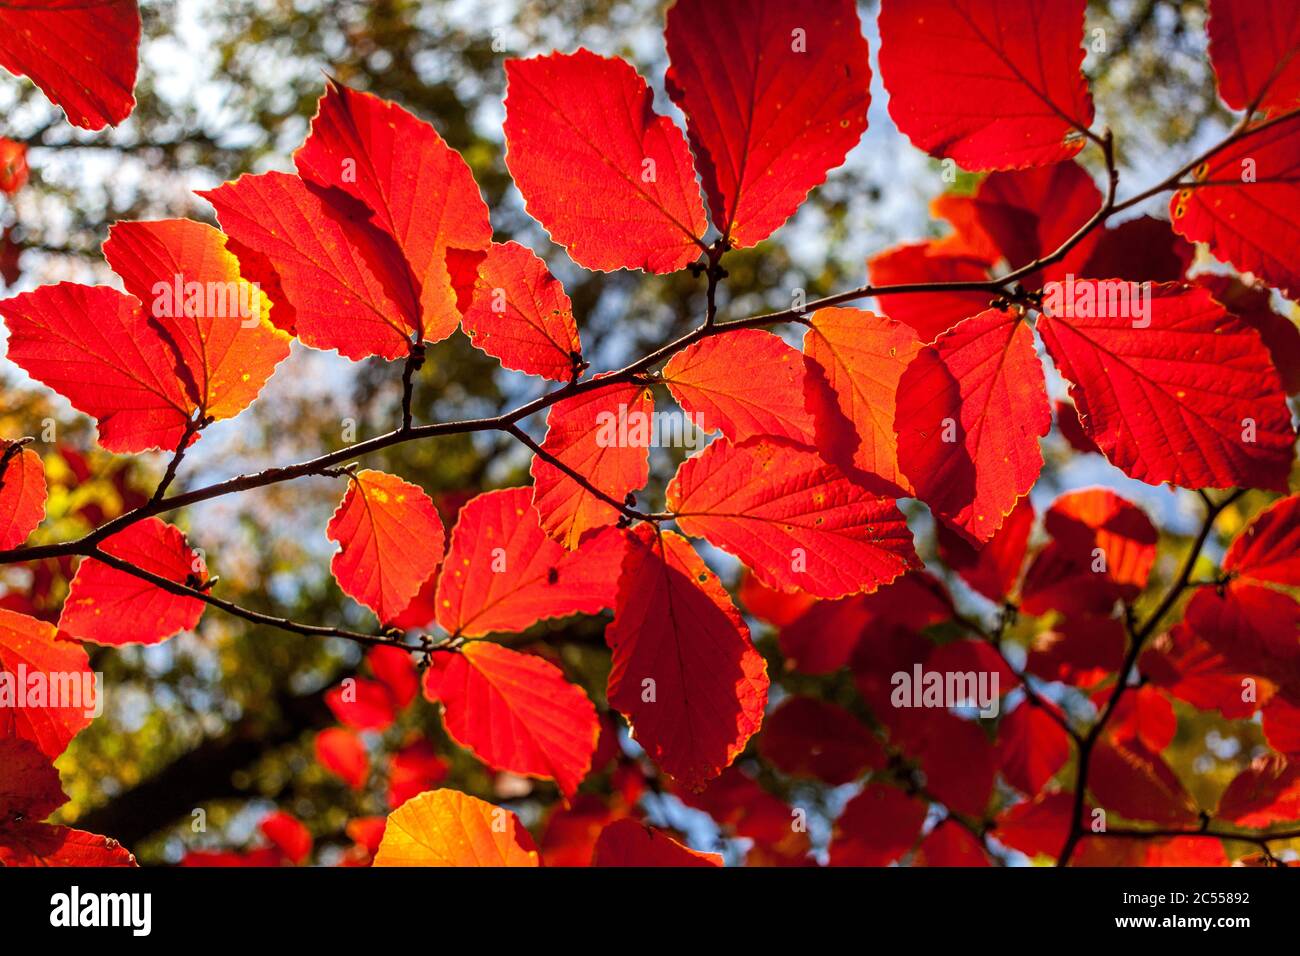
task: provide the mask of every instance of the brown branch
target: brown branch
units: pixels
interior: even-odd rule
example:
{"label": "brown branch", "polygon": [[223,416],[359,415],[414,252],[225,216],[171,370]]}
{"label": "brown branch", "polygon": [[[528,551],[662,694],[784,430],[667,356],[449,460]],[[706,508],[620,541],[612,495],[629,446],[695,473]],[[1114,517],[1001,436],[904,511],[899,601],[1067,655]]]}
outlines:
{"label": "brown branch", "polygon": [[306,624],[248,609],[199,589],[156,574],[97,548],[89,548],[84,554],[117,570],[148,582],[159,588],[179,596],[196,599],[250,622],[305,636],[343,638],[368,646],[390,646],[414,652],[421,652],[440,649],[437,645],[410,645],[401,640],[399,636],[386,634],[369,634],[332,627]]}

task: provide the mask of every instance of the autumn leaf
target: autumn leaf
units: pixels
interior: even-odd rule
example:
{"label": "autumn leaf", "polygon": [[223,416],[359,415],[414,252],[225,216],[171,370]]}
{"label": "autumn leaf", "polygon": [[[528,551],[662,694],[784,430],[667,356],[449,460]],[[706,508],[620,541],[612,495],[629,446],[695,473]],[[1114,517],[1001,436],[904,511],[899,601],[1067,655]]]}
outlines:
{"label": "autumn leaf", "polygon": [[389,622],[408,606],[422,584],[442,561],[444,549],[444,529],[434,504],[422,489],[397,477],[373,470],[364,470],[350,476],[348,489],[326,528],[328,538],[341,546],[331,561],[331,569],[342,590],[375,612],[382,622]]}
{"label": "autumn leaf", "polygon": [[607,690],[608,703],[628,717],[634,737],[659,765],[686,786],[698,789],[732,762],[761,724],[769,683],[766,664],[750,642],[748,630],[718,580],[682,537],[642,524],[628,534],[629,549],[623,565],[614,617],[605,634],[614,657]]}
{"label": "autumn leaf", "polygon": [[893,787],[872,782],[846,805],[835,824],[829,852],[831,866],[885,866],[903,856],[918,838],[926,813],[926,804]]}
{"label": "autumn leaf", "polygon": [[504,367],[559,381],[572,380],[581,362],[582,348],[569,297],[538,256],[524,245],[510,243],[492,244],[479,268],[471,302],[461,323],[476,348],[499,359]]}
{"label": "autumn leaf", "polygon": [[385,831],[374,861],[374,866],[497,867],[535,867],[540,865],[539,855],[530,836],[513,813],[455,790],[441,789],[425,792],[413,798],[389,815]]}
{"label": "autumn leaf", "polygon": [[815,423],[805,404],[805,374],[803,356],[773,333],[746,328],[723,336],[706,337],[676,353],[662,369],[661,378],[686,413],[697,417],[702,431],[719,431],[736,443],[758,436],[781,437],[812,446],[816,441]]}
{"label": "autumn leaf", "polygon": [[98,699],[84,697],[85,690],[90,689],[95,696],[101,691],[93,681],[86,654],[80,645],[48,623],[5,608],[0,608],[0,670],[11,675],[20,674],[69,675],[75,679],[74,687],[84,693],[81,701],[62,701],[59,706],[51,706],[48,699],[40,705],[10,706],[0,710],[0,737],[14,737],[32,742],[51,761],[62,754],[73,737],[90,724]]}
{"label": "autumn leaf", "polygon": [[60,283],[0,301],[0,309],[9,330],[8,359],[68,399],[73,407],[98,420],[100,444],[109,452],[128,453],[177,447],[197,407],[178,372],[175,352],[145,315],[138,300],[110,288]]}
{"label": "autumn leaf", "polygon": [[850,782],[868,770],[881,768],[887,762],[883,749],[863,723],[839,706],[810,697],[793,697],[784,701],[769,717],[760,744],[760,751],[765,758],[784,773],[815,778],[835,787]]}
{"label": "autumn leaf", "polygon": [[1064,729],[1044,710],[1025,701],[1003,719],[999,725],[996,751],[999,768],[1009,783],[1031,797],[1039,793],[1064,765],[1070,755],[1070,741]]}
{"label": "autumn leaf", "polygon": [[641,269],[656,273],[676,272],[700,256],[707,223],[684,135],[669,119],[654,113],[650,88],[628,63],[580,49],[576,53],[506,60],[507,92],[505,104],[506,163],[529,211],[577,263],[591,270]]}
{"label": "autumn leaf", "polygon": [[353,790],[360,790],[366,785],[370,769],[369,756],[360,738],[354,732],[341,728],[327,728],[317,735],[314,744],[315,754],[318,762],[329,771],[343,779]]}
{"label": "autumn leaf", "polygon": [[857,486],[815,452],[769,440],[759,440],[736,445],[720,438],[699,454],[686,460],[669,486],[666,500],[684,534],[704,538],[739,557],[768,586],[788,590],[803,590],[825,599],[878,589],[919,564],[905,519],[892,500],[876,497]]}
{"label": "autumn leaf", "polygon": [[966,320],[917,353],[898,383],[900,400],[895,415],[900,468],[921,498],[945,521],[975,543],[989,540],[1037,479],[1043,462],[1038,440],[1050,430],[1051,421],[1042,369],[1034,350],[1032,331],[1018,316],[991,309]]}
{"label": "autumn leaf", "polygon": [[818,450],[857,482],[881,495],[910,494],[912,485],[899,469],[897,436],[894,427],[899,381],[921,345],[913,329],[897,321],[862,310],[830,307],[813,313],[803,341],[808,371],[806,401],[816,420]]}
{"label": "autumn leaf", "polygon": [[[71,582],[58,627],[77,639],[115,646],[135,643],[154,644],[196,627],[206,605],[198,598],[177,594],[90,556],[83,560]],[[181,530],[156,518],[144,518],[105,539],[99,547],[105,555],[179,584],[202,586],[208,579],[203,556],[189,547]]]}
{"label": "autumn leaf", "polygon": [[560,669],[538,656],[481,641],[471,641],[454,653],[438,654],[424,677],[425,696],[442,704],[444,723],[450,736],[493,768],[555,781],[566,798],[571,799],[590,768],[599,733],[596,710],[582,689],[568,681]]}
{"label": "autumn leaf", "polygon": [[329,81],[306,141],[294,156],[301,178],[326,190],[336,189],[361,202],[372,214],[370,221],[394,240],[406,264],[407,282],[412,283],[420,308],[415,330],[422,341],[437,342],[452,334],[461,318],[451,256],[487,253],[492,232],[487,209],[467,163],[432,127],[394,103]]}
{"label": "autumn leaf", "polygon": [[701,853],[690,849],[656,828],[645,826],[629,817],[612,822],[602,830],[595,844],[592,865],[598,867],[721,867],[723,863],[721,854]]}
{"label": "autumn leaf", "polygon": [[47,495],[47,487],[42,460],[37,453],[17,443],[0,439],[0,550],[20,546],[44,518]]}
{"label": "autumn leaf", "polygon": [[46,0],[42,3],[11,4],[0,10],[0,65],[13,74],[28,76],[52,102],[63,108],[70,123],[92,131],[118,124],[128,116],[136,103],[133,94],[137,70],[141,23],[136,0],[106,0],[88,5],[83,0]]}
{"label": "autumn leaf", "polygon": [[543,533],[528,488],[512,488],[480,494],[463,507],[451,535],[451,544],[436,592],[437,621],[449,634],[474,637],[494,632],[521,632],[541,620],[577,614],[592,614],[613,607],[625,543],[619,532],[610,528],[584,540],[575,551],[569,551]]}
{"label": "autumn leaf", "polygon": [[[1230,314],[1203,289],[1170,284],[1151,286],[1149,295],[1132,283],[1110,288],[1080,282],[1079,289],[1089,288],[1106,303],[1081,311],[1062,300],[1060,316],[1049,310],[1036,326],[1056,366],[1067,379],[1084,428],[1109,460],[1130,476],[1154,485],[1163,482],[1190,488],[1256,487],[1285,490],[1296,438],[1278,376],[1256,331]],[[1135,310],[1111,307],[1108,297],[1114,292],[1121,302],[1146,302],[1144,316],[1118,314]],[[1087,301],[1078,291],[1075,301]]]}
{"label": "autumn leaf", "polygon": [[1233,143],[1219,150],[1192,171],[1193,182],[1172,195],[1169,207],[1174,230],[1192,242],[1205,242],[1215,257],[1264,280],[1292,300],[1300,296],[1300,270],[1296,265],[1300,252],[1300,219],[1295,211],[1300,207],[1300,115],[1285,115],[1258,122]]}
{"label": "autumn leaf", "polygon": [[[617,502],[646,485],[649,473],[648,452],[652,438],[653,399],[649,389],[634,383],[607,386],[555,402],[547,416],[548,430],[541,448]],[[531,466],[534,488],[533,501],[546,534],[570,550],[576,549],[588,532],[615,524],[621,514],[618,508],[587,490],[559,467],[536,455]]]}
{"label": "autumn leaf", "polygon": [[289,351],[289,336],[269,323],[270,304],[258,287],[242,278],[238,261],[227,249],[225,236],[210,226],[189,220],[168,220],[153,222],[116,222],[103,248],[105,259],[122,280],[127,290],[148,308],[151,324],[156,325],[175,353],[177,371],[191,400],[203,417],[219,420],[236,416],[252,402]]}
{"label": "autumn leaf", "polygon": [[283,309],[293,312],[296,336],[305,344],[317,349],[335,350],[352,361],[375,355],[391,360],[407,355],[420,320],[419,308],[405,263],[392,238],[371,223],[369,210],[339,190],[323,190],[287,173],[248,174],[199,195],[213,204],[223,230],[249,262],[263,264],[282,299],[273,305],[273,315]]}
{"label": "autumn leaf", "polygon": [[1231,109],[1252,112],[1286,108],[1300,103],[1300,20],[1289,0],[1210,0],[1208,27],[1210,60],[1216,74],[1220,96]]}
{"label": "autumn leaf", "polygon": [[665,33],[670,64],[665,83],[671,97],[686,115],[688,132],[709,205],[712,222],[726,240],[739,247],[754,246],[782,225],[858,142],[866,129],[871,77],[868,50],[852,0],[681,0],[668,9]]}
{"label": "autumn leaf", "polygon": [[939,157],[949,157],[967,169],[1007,169],[1055,163],[1075,155],[1085,142],[1082,135],[1093,122],[1093,105],[1082,73],[1084,0],[1058,0],[1047,6],[1028,0],[883,0],[879,19],[881,73],[889,95],[889,112],[901,131],[919,148]]}

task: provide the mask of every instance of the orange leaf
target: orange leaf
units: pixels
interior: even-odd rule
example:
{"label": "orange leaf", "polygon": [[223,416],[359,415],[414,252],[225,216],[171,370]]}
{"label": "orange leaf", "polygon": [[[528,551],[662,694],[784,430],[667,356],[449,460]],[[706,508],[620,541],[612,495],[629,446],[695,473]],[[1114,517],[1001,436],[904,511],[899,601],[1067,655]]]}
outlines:
{"label": "orange leaf", "polygon": [[389,815],[385,831],[374,861],[374,866],[501,867],[536,867],[540,865],[539,855],[530,836],[513,813],[457,791],[441,789],[426,792],[411,799]]}
{"label": "orange leaf", "polygon": [[326,528],[328,538],[342,546],[331,562],[331,570],[343,591],[375,612],[382,623],[390,622],[410,604],[424,582],[440,564],[444,550],[444,528],[431,498],[419,487],[394,476],[373,470],[362,470],[350,478],[348,489]]}

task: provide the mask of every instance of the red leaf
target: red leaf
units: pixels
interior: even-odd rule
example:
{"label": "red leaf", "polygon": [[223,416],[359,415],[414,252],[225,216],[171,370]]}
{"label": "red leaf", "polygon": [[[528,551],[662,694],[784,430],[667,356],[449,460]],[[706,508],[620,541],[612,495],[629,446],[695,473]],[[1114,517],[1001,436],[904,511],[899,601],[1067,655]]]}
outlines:
{"label": "red leaf", "polygon": [[879,494],[908,494],[913,489],[898,465],[898,443],[894,423],[899,381],[921,345],[911,328],[895,320],[857,309],[827,308],[813,313],[803,344],[808,368],[806,401],[816,420],[818,449],[824,449],[828,459],[856,481]]}
{"label": "red leaf", "polygon": [[976,722],[962,719],[945,710],[928,709],[911,713],[916,717],[921,741],[908,741],[908,754],[919,758],[921,768],[925,775],[928,792],[953,810],[975,816],[983,815],[989,801],[997,768],[994,748],[981,726]]}
{"label": "red leaf", "polygon": [[[393,239],[371,223],[369,210],[337,189],[327,191],[286,173],[272,172],[257,176],[247,175],[200,194],[213,204],[223,229],[242,250],[249,250],[271,271],[284,303],[294,314],[294,327],[299,340],[314,348],[335,350],[355,361],[375,354],[389,360],[406,355],[419,320],[419,308],[405,263]],[[272,312],[283,308],[278,301]]]}
{"label": "red leaf", "polygon": [[295,864],[303,864],[310,854],[314,843],[311,833],[303,823],[290,814],[283,811],[275,811],[263,819],[259,827],[263,833],[286,858]]}
{"label": "red leaf", "polygon": [[136,103],[132,91],[138,67],[137,48],[140,38],[140,18],[136,0],[106,0],[88,5],[83,0],[47,0],[41,3],[10,5],[0,10],[0,65],[13,74],[28,76],[52,102],[63,108],[70,123],[86,129],[97,130],[107,125],[116,125],[128,116]]}
{"label": "red leaf", "polygon": [[43,753],[31,740],[21,737],[0,737],[0,793],[0,829],[16,820],[42,821],[68,800],[62,789],[59,773],[51,763],[53,756]]}
{"label": "red leaf", "polygon": [[1276,371],[1256,332],[1226,311],[1202,289],[1168,284],[1151,287],[1149,300],[1135,283],[1115,291],[1129,302],[1146,301],[1147,314],[1141,318],[1122,317],[1110,302],[1098,309],[1106,315],[1086,315],[1099,308],[1078,308],[1091,294],[1099,305],[1109,297],[1105,287],[1083,281],[1075,283],[1075,303],[1059,302],[1063,316],[1051,307],[1039,320],[1038,329],[1059,371],[1073,383],[1070,390],[1086,431],[1110,460],[1128,475],[1151,484],[1165,482],[1189,488],[1258,487],[1285,490],[1296,438]]}
{"label": "red leaf", "polygon": [[786,774],[812,777],[834,786],[850,783],[869,769],[884,767],[885,755],[880,745],[866,727],[851,714],[836,705],[809,697],[793,697],[784,701],[769,718],[760,742],[760,750],[764,758]]}
{"label": "red leaf", "polygon": [[1045,527],[1054,540],[1038,554],[1025,576],[1020,607],[1030,614],[1041,615],[1054,608],[1066,614],[1108,614],[1117,600],[1132,601],[1144,589],[1155,558],[1158,534],[1144,511],[1107,489],[1096,488],[1066,493],[1055,501],[1045,517]]}
{"label": "red leaf", "polygon": [[[1255,678],[1233,670],[1221,654],[1183,622],[1158,638],[1139,658],[1140,672],[1155,685],[1201,710],[1218,709],[1227,719],[1240,719],[1251,716],[1257,708],[1258,697],[1245,693],[1247,687],[1257,683]],[[1265,714],[1265,731],[1267,736],[1268,720]]]}
{"label": "red leaf", "polygon": [[1300,604],[1284,593],[1267,588],[1241,583],[1232,583],[1223,598],[1210,589],[1199,589],[1185,609],[1185,623],[1198,635],[1223,656],[1229,666],[1241,673],[1262,675],[1275,683],[1295,702],[1300,702],[1300,612]]}
{"label": "red leaf", "polygon": [[327,537],[342,546],[331,562],[331,570],[343,591],[373,610],[382,622],[389,622],[409,605],[423,583],[440,564],[444,550],[444,527],[431,499],[421,488],[394,476],[372,470],[363,470],[350,477],[348,490],[327,526]]}
{"label": "red leaf", "polygon": [[726,335],[705,338],[676,353],[663,368],[661,378],[686,412],[697,417],[703,431],[719,431],[736,443],[758,436],[775,436],[812,446],[817,441],[813,416],[805,406],[805,374],[802,355],[774,334],[756,329],[743,329]]}
{"label": "red leaf", "polygon": [[994,834],[998,841],[1031,857],[1045,855],[1055,858],[1062,849],[1069,834],[1073,815],[1073,794],[1059,792],[1041,793],[1032,800],[1016,804],[997,818]]}
{"label": "red leaf", "polygon": [[1070,740],[1065,731],[1044,710],[1025,701],[1003,719],[998,728],[997,762],[1007,781],[1030,797],[1037,795],[1064,765],[1070,755]]}
{"label": "red leaf", "polygon": [[1162,758],[1134,739],[1121,746],[1102,739],[1093,750],[1089,778],[1089,788],[1102,806],[1127,818],[1174,826],[1193,822],[1199,817],[1196,805],[1174,772]]}
{"label": "red leaf", "polygon": [[331,689],[325,696],[325,702],[340,723],[357,730],[383,730],[390,726],[396,718],[396,707],[386,688],[380,682],[354,678],[348,678],[339,686]]}
{"label": "red leaf", "polygon": [[1274,750],[1292,756],[1300,756],[1300,707],[1279,696],[1275,696],[1262,710],[1262,725],[1265,738]]}
{"label": "red leaf", "polygon": [[935,527],[940,556],[946,565],[961,576],[972,588],[992,601],[999,603],[1013,593],[1019,580],[1029,538],[1035,519],[1034,507],[1027,496],[1020,499],[1003,524],[982,547],[976,548],[963,537],[939,521]]}
{"label": "red leaf", "polygon": [[829,851],[830,866],[886,866],[910,850],[916,840],[926,816],[926,804],[895,788],[871,783],[848,803],[836,821]]}
{"label": "red leaf", "polygon": [[326,189],[338,189],[364,204],[372,213],[370,221],[394,239],[406,263],[407,280],[421,305],[415,329],[424,341],[437,342],[453,333],[461,317],[449,255],[487,252],[492,232],[487,209],[466,161],[431,127],[394,103],[329,82],[312,121],[311,133],[294,158],[302,179]]}
{"label": "red leaf", "polygon": [[[875,286],[938,282],[983,282],[989,279],[988,262],[966,253],[950,253],[942,251],[937,241],[901,245],[875,255],[867,261],[870,283]],[[914,329],[922,343],[929,343],[964,319],[984,311],[993,297],[987,290],[883,294],[877,295],[880,311]]]}
{"label": "red leaf", "polygon": [[595,614],[614,605],[625,542],[618,532],[611,528],[586,539],[575,551],[568,551],[544,534],[530,500],[532,492],[526,487],[487,492],[471,500],[463,509],[451,536],[450,549],[439,582],[435,601],[439,626],[451,634],[474,637],[496,632],[521,632],[541,620],[577,614]]}
{"label": "red leaf", "polygon": [[1195,186],[1181,189],[1170,199],[1170,214],[1174,230],[1193,242],[1206,242],[1214,256],[1277,287],[1289,299],[1300,297],[1300,270],[1296,265],[1300,252],[1300,166],[1300,114],[1283,119],[1263,121],[1194,170]]}
{"label": "red leaf", "polygon": [[[80,645],[62,635],[50,624],[4,608],[0,608],[0,670],[10,675],[44,675],[45,680],[75,678],[71,688],[84,691],[93,685],[87,655]],[[62,706],[52,707],[48,698],[42,706],[7,706],[0,709],[0,737],[15,737],[33,742],[50,761],[62,754],[73,737],[90,724],[97,700],[61,701]]]}
{"label": "red leaf", "polygon": [[7,357],[38,380],[68,398],[74,408],[98,419],[100,444],[109,452],[130,453],[177,446],[195,407],[176,371],[176,354],[145,315],[136,299],[109,288],[60,283],[0,301],[0,308],[10,332]]}
{"label": "red leaf", "polygon": [[1054,163],[1074,155],[1083,145],[1082,133],[1093,123],[1093,105],[1080,69],[1085,55],[1081,47],[1085,0],[1061,0],[1045,5],[1028,0],[883,0],[880,15],[880,69],[890,96],[888,110],[902,132],[918,147],[939,157],[950,157],[968,169],[1002,169]]}
{"label": "red leaf", "polygon": [[[91,557],[82,561],[70,586],[58,626],[76,639],[109,645],[154,644],[196,627],[206,605],[198,598],[175,594]],[[105,540],[99,547],[106,554],[176,583],[203,584],[208,576],[202,555],[190,548],[181,530],[153,516],[130,525]]]}
{"label": "red leaf", "polygon": [[992,309],[964,321],[919,352],[899,381],[900,403],[895,414],[900,470],[909,477],[917,493],[936,513],[975,542],[987,541],[1033,484],[1043,465],[1038,439],[1048,433],[1051,422],[1041,365],[1034,351],[1032,331],[1017,316]]}
{"label": "red leaf", "polygon": [[459,653],[439,654],[425,675],[425,696],[442,703],[447,734],[494,769],[555,781],[568,800],[589,771],[599,735],[599,725],[594,707],[582,689],[568,682],[560,669],[539,657],[475,640],[463,646]]}
{"label": "red leaf", "polygon": [[[608,386],[557,402],[548,414],[548,430],[541,447],[616,501],[645,486],[647,479],[654,405],[650,389],[633,383]],[[537,456],[530,467],[534,483],[533,501],[546,533],[572,551],[588,531],[613,525],[621,515],[616,507],[592,494],[557,467]]]}
{"label": "red leaf", "polygon": [[[1177,719],[1169,698],[1160,690],[1152,686],[1143,686],[1122,697],[1113,712],[1108,729],[1111,738],[1120,743],[1131,740],[1136,740],[1149,750],[1158,753],[1171,744],[1177,731]],[[1107,688],[1094,694],[1094,702],[1100,709],[1104,707],[1113,691]]]}
{"label": "red leaf", "polygon": [[807,865],[810,844],[807,833],[792,826],[798,816],[789,805],[765,790],[756,782],[733,765],[700,792],[676,790],[675,794],[687,805],[710,815],[725,835],[750,841],[751,847],[746,857],[746,866],[770,866]]}
{"label": "red leaf", "polygon": [[506,61],[507,85],[505,131],[508,167],[531,213],[580,265],[592,270],[641,269],[657,273],[674,272],[700,257],[706,221],[685,138],[669,119],[654,113],[650,88],[628,63],[580,49],[575,53]]}
{"label": "red leaf", "polygon": [[1078,411],[1072,403],[1064,400],[1057,400],[1054,406],[1057,429],[1073,450],[1081,454],[1097,453],[1101,455],[1101,450],[1087,434],[1080,420]]}
{"label": "red leaf", "polygon": [[226,238],[213,227],[187,219],[149,222],[118,222],[111,227],[103,251],[106,261],[122,279],[126,290],[147,307],[151,325],[158,328],[174,353],[173,361],[193,405],[205,416],[219,420],[234,417],[252,403],[279,363],[289,355],[290,337],[269,323],[270,304],[257,287],[242,277],[237,259],[226,249]]}
{"label": "red leaf", "polygon": [[1208,26],[1210,58],[1217,78],[1220,96],[1229,107],[1251,113],[1289,107],[1300,101],[1300,18],[1290,0],[1211,0]]}
{"label": "red leaf", "polygon": [[951,618],[954,610],[943,584],[922,572],[906,574],[873,593],[835,601],[820,602],[782,630],[779,639],[781,652],[787,659],[787,665],[807,674],[831,673],[848,663],[864,630],[870,623],[872,632],[886,634],[895,628],[916,631]]}
{"label": "red leaf", "polygon": [[769,684],[765,662],[752,646],[747,629],[718,580],[683,537],[643,524],[627,535],[630,547],[624,562],[614,618],[605,633],[614,658],[607,691],[608,703],[628,717],[635,739],[661,767],[689,788],[698,789],[732,762],[761,724]]}
{"label": "red leaf", "polygon": [[441,789],[420,794],[390,814],[381,843],[375,855],[374,866],[471,867],[536,867],[540,865],[539,856],[531,838],[516,816],[509,811],[454,790]]}
{"label": "red leaf", "polygon": [[570,381],[581,358],[582,348],[570,301],[561,284],[551,275],[542,259],[526,247],[513,242],[492,245],[479,268],[472,301],[463,318],[463,327],[475,347],[499,359],[503,366],[557,381]]}
{"label": "red leaf", "polygon": [[29,535],[44,520],[47,488],[42,460],[38,454],[28,448],[0,439],[0,550],[12,548],[23,544]]}
{"label": "red leaf", "polygon": [[871,595],[858,595],[840,600],[818,602],[792,622],[782,627],[779,637],[779,646],[789,668],[808,674],[825,674],[834,672],[848,663],[864,629],[873,618],[868,600],[878,595],[888,594],[893,586],[887,586]]}
{"label": "red leaf", "polygon": [[1234,778],[1221,797],[1216,816],[1242,827],[1261,828],[1278,823],[1291,822],[1300,817],[1300,765],[1289,762],[1287,758],[1278,753],[1257,758]]}
{"label": "red leaf", "polygon": [[[1041,168],[990,174],[980,185],[974,200],[974,211],[978,224],[1013,270],[1055,251],[1089,221],[1102,205],[1102,196],[1091,175],[1074,161]],[[1074,246],[1062,260],[1030,273],[1021,280],[1026,287],[1041,286],[1046,279],[1060,279],[1072,274],[1081,274],[1102,233],[1094,230]]]}
{"label": "red leaf", "polygon": [[1062,682],[1084,688],[1092,687],[1121,666],[1126,645],[1126,636],[1122,622],[1112,618],[1080,614],[1066,619],[1053,631],[1044,632],[1036,636],[1026,662],[1028,672],[1045,680]]}
{"label": "red leaf", "polygon": [[990,863],[979,840],[966,829],[949,818],[939,824],[923,840],[913,861],[913,866],[960,867],[989,867]]}
{"label": "red leaf", "polygon": [[447,762],[437,755],[432,745],[427,740],[416,740],[400,749],[390,757],[388,778],[389,786],[387,799],[389,807],[395,809],[422,792],[432,789],[445,779],[449,768]]}
{"label": "red leaf", "polygon": [[749,614],[776,627],[785,627],[796,620],[817,602],[817,598],[801,593],[791,594],[771,588],[761,582],[749,570],[744,569],[736,594],[740,603]]}
{"label": "red leaf", "polygon": [[649,827],[629,818],[624,818],[606,826],[596,841],[592,865],[599,867],[719,867],[724,865],[720,854],[702,853],[690,849],[659,830]]}
{"label": "red leaf", "polygon": [[1172,231],[1170,223],[1153,217],[1143,216],[1102,230],[1090,255],[1080,270],[1082,275],[1099,278],[1115,278],[1138,282],[1162,282],[1182,280],[1195,254],[1194,247]]}
{"label": "red leaf", "polygon": [[602,798],[593,794],[584,794],[577,797],[569,807],[557,806],[548,817],[540,844],[540,848],[546,867],[584,867],[591,866],[596,843],[605,827],[621,816],[621,812],[607,806]]}
{"label": "red leaf", "polygon": [[328,728],[317,735],[315,742],[315,752],[317,760],[323,767],[341,778],[354,790],[360,790],[365,786],[369,773],[369,758],[361,739],[353,732],[340,728]]}
{"label": "red leaf", "polygon": [[396,647],[384,646],[375,646],[367,654],[367,661],[373,674],[384,686],[396,708],[406,708],[419,692],[419,678],[414,664],[408,651]]}
{"label": "red leaf", "polygon": [[1274,311],[1271,305],[1271,293],[1266,287],[1247,284],[1235,277],[1202,272],[1194,281],[1209,290],[1215,299],[1259,333],[1288,394],[1300,393],[1300,330],[1292,320]]}
{"label": "red leaf", "polygon": [[671,65],[664,82],[671,97],[686,115],[689,135],[715,227],[737,247],[754,246],[781,226],[859,141],[867,126],[871,79],[868,50],[852,0],[681,0],[667,11],[666,42]]}
{"label": "red leaf", "polygon": [[11,195],[17,192],[27,183],[29,174],[26,145],[0,136],[0,193]]}
{"label": "red leaf", "polygon": [[136,865],[134,855],[112,838],[66,827],[40,824],[22,824],[6,830],[0,830],[0,865],[32,867],[132,867]]}
{"label": "red leaf", "polygon": [[1293,587],[1300,587],[1300,495],[1294,495],[1277,501],[1255,516],[1245,530],[1233,541],[1223,560],[1223,570],[1241,578]]}
{"label": "red leaf", "polygon": [[768,586],[833,598],[875,589],[919,565],[905,519],[892,500],[874,497],[855,485],[815,452],[761,439],[738,446],[719,438],[701,453],[684,461],[668,488],[667,503],[683,533],[706,539],[740,558]]}

